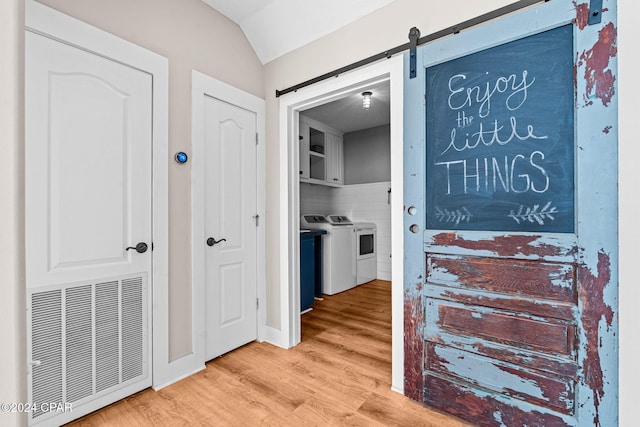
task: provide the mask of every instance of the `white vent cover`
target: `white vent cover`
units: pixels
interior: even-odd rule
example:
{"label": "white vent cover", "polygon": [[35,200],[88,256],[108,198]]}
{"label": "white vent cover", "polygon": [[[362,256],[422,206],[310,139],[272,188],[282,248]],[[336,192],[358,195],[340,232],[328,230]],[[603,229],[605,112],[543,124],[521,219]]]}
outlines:
{"label": "white vent cover", "polygon": [[[146,277],[133,277],[40,292],[30,293],[30,336],[29,357],[33,364],[30,379],[30,403],[71,402],[74,407],[120,389],[147,376],[147,304],[145,295]],[[37,423],[42,419],[50,419],[60,414],[48,413],[37,410],[31,413],[31,424]]]}

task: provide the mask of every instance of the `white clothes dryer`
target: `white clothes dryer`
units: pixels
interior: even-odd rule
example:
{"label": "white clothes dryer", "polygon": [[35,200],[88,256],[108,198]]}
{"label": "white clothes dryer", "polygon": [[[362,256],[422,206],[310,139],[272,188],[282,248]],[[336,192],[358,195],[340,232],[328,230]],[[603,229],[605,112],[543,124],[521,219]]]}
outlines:
{"label": "white clothes dryer", "polygon": [[377,228],[375,223],[358,222],[354,224],[355,241],[354,245],[356,252],[356,283],[358,285],[377,279],[377,238],[376,234]]}
{"label": "white clothes dryer", "polygon": [[328,231],[323,237],[322,261],[323,265],[322,289],[324,294],[331,295],[356,287],[356,270],[354,257],[355,251],[353,239],[354,229],[353,224],[346,216],[336,215],[302,215],[299,228],[314,230],[320,229]]}

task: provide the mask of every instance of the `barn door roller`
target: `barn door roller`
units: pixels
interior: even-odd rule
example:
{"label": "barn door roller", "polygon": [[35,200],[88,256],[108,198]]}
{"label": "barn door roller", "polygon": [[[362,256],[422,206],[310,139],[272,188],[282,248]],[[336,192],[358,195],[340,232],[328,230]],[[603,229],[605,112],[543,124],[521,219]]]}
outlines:
{"label": "barn door roller", "polygon": [[416,55],[416,51],[418,40],[420,37],[420,30],[416,27],[411,27],[410,31],[408,36],[410,41],[410,52],[409,56],[410,64],[410,78],[412,79],[416,77],[417,72]]}

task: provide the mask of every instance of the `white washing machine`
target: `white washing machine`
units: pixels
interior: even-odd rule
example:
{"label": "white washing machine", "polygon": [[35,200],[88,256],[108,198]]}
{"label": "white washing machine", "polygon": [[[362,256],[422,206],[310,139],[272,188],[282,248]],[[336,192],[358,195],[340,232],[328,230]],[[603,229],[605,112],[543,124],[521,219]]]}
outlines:
{"label": "white washing machine", "polygon": [[355,251],[353,239],[354,229],[353,224],[346,216],[336,215],[302,215],[300,223],[300,229],[326,230],[327,234],[323,236],[323,256],[322,260],[323,266],[323,282],[322,289],[324,294],[331,295],[356,287],[356,270],[354,257]]}
{"label": "white washing machine", "polygon": [[377,228],[375,223],[357,222],[354,226],[355,241],[354,245],[355,249],[356,267],[356,283],[358,285],[377,279],[377,238],[376,234]]}

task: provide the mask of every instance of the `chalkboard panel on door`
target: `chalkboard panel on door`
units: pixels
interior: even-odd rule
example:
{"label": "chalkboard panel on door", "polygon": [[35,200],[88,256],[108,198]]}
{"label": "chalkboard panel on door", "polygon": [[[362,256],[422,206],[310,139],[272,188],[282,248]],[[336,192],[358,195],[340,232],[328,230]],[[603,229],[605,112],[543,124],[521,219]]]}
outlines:
{"label": "chalkboard panel on door", "polygon": [[426,165],[427,195],[427,229],[567,232],[574,232],[574,128],[573,31],[572,24],[560,27],[426,68],[427,161]]}

